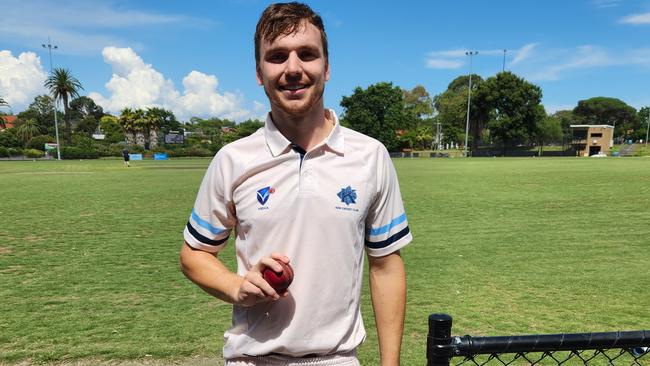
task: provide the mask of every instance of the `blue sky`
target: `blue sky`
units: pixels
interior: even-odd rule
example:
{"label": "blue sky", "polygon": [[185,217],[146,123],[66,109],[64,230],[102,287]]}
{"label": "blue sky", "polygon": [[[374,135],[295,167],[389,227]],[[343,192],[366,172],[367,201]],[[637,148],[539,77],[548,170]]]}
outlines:
{"label": "blue sky", "polygon": [[[326,87],[325,104],[341,113],[340,97],[351,94],[356,86],[366,87],[379,81],[390,81],[405,89],[421,84],[433,95],[441,93],[455,77],[470,72],[466,50],[476,50],[480,53],[473,58],[473,71],[486,79],[503,68],[503,49],[507,49],[505,68],[542,87],[546,112],[573,108],[579,100],[597,96],[617,97],[636,108],[650,105],[650,1],[613,0],[393,1],[323,1],[307,1],[324,18],[330,44],[331,78]],[[180,119],[215,116],[239,120],[262,117],[268,108],[266,97],[255,81],[252,39],[258,16],[270,2],[253,0],[177,1],[84,1],[0,0],[3,16],[0,22],[0,96],[10,103],[14,112],[22,111],[43,90],[42,83],[49,69],[48,52],[40,46],[50,37],[58,49],[53,52],[54,66],[69,68],[85,87],[84,91],[110,112],[117,113],[121,107],[162,106],[173,110]]]}

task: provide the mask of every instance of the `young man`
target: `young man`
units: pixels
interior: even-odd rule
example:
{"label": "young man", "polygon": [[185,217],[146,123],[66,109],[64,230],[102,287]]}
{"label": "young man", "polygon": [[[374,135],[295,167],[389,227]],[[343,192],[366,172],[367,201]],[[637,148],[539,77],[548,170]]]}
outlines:
{"label": "young man", "polygon": [[[396,175],[386,149],[378,141],[340,126],[334,111],[324,109],[323,92],[330,75],[326,35],[321,18],[305,5],[296,3],[270,5],[264,12],[257,25],[255,43],[257,80],[269,98],[271,109],[264,128],[221,149],[212,162],[200,187],[193,211],[184,232],[185,243],[181,250],[181,267],[186,276],[211,295],[233,304],[233,325],[225,334],[224,356],[227,365],[359,365],[354,352],[365,336],[360,308],[364,253],[368,254],[370,286],[378,333],[381,365],[398,365],[404,321],[406,285],[404,266],[398,250],[411,241]],[[278,294],[264,279],[261,273],[266,266],[281,272],[278,260],[292,265],[295,277],[287,293]],[[233,228],[236,236],[237,273],[230,272],[218,258]]]}

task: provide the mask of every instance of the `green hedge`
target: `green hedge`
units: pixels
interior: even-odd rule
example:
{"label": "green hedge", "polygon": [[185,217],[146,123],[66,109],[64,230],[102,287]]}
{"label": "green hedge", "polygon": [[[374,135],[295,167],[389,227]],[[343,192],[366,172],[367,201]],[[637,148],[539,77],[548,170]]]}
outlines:
{"label": "green hedge", "polygon": [[0,158],[6,158],[10,156],[9,153],[8,149],[6,147],[0,146]]}
{"label": "green hedge", "polygon": [[23,150],[19,148],[7,148],[8,152],[11,157],[18,156],[24,155],[23,154]]}
{"label": "green hedge", "polygon": [[41,158],[44,156],[44,152],[40,150],[36,149],[27,149],[23,151],[25,152],[24,153],[27,158]]}
{"label": "green hedge", "polygon": [[100,155],[97,150],[83,149],[85,148],[65,146],[61,150],[61,155],[62,159],[98,159]]}

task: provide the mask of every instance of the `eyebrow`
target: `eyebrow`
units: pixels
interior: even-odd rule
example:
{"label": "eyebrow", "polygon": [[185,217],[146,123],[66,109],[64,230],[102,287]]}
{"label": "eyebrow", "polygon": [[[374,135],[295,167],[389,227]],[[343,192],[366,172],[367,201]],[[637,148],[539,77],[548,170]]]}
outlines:
{"label": "eyebrow", "polygon": [[[313,50],[318,50],[322,55],[325,51],[321,52],[321,46],[320,48],[318,44],[314,43],[311,43],[313,44],[307,44],[297,47],[297,50],[306,50],[304,49]],[[287,51],[293,48],[291,48],[283,46],[279,46],[278,45],[274,46],[269,46],[265,51],[265,53],[281,51]]]}

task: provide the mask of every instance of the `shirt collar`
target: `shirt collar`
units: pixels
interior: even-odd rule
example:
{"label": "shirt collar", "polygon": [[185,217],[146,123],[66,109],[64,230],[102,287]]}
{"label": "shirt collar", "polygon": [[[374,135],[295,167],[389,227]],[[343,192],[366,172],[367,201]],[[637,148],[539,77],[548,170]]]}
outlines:
{"label": "shirt collar", "polygon": [[[267,144],[273,156],[276,157],[290,150],[291,143],[276,127],[271,117],[271,113],[269,112],[266,118],[264,130]],[[344,154],[344,139],[343,132],[336,114],[331,108],[328,113],[334,118],[335,125],[331,132],[324,140],[322,144],[327,145],[332,150],[340,154]]]}

